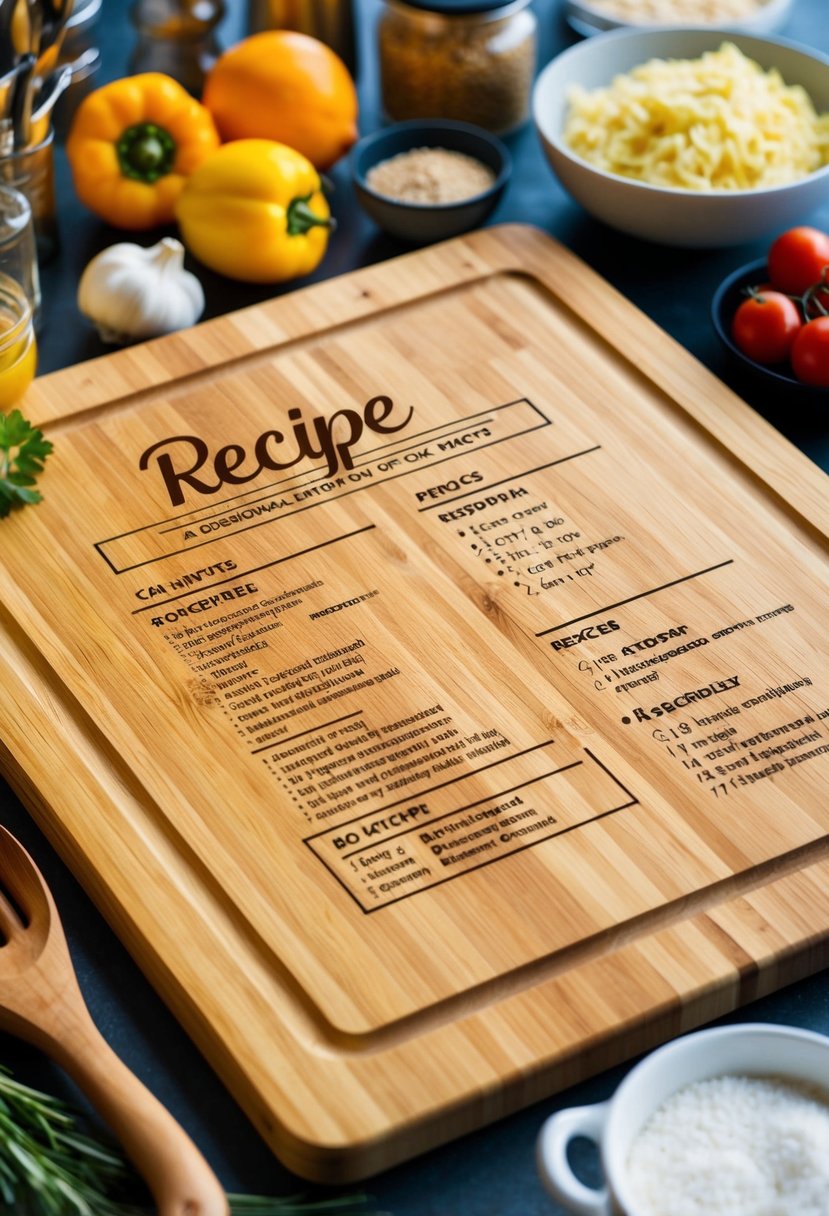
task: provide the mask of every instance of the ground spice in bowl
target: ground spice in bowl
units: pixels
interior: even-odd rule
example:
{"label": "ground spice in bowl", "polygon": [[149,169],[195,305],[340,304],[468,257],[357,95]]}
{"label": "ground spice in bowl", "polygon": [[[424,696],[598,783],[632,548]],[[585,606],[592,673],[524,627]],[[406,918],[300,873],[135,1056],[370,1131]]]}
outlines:
{"label": "ground spice in bowl", "polygon": [[440,205],[469,199],[490,189],[496,177],[491,169],[475,158],[464,153],[437,147],[419,147],[396,155],[378,163],[366,175],[366,185],[378,194],[396,201],[428,205]]}
{"label": "ground spice in bowl", "polygon": [[474,125],[439,119],[426,121],[414,120],[389,126],[363,137],[353,148],[350,158],[355,195],[364,212],[387,233],[405,241],[422,244],[447,239],[482,225],[497,205],[507,186],[512,166],[507,146],[496,136]]}

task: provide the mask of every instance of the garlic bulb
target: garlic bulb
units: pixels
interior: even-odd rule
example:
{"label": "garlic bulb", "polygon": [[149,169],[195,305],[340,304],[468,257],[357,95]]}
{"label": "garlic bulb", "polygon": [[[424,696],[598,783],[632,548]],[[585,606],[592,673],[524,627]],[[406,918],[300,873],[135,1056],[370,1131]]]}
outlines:
{"label": "garlic bulb", "polygon": [[176,238],[166,237],[149,249],[128,242],[112,245],[93,257],[83,272],[79,283],[77,299],[79,310],[94,323],[102,340],[109,343],[125,343],[165,334],[195,324],[204,309],[204,294],[199,280],[183,267],[184,247]]}

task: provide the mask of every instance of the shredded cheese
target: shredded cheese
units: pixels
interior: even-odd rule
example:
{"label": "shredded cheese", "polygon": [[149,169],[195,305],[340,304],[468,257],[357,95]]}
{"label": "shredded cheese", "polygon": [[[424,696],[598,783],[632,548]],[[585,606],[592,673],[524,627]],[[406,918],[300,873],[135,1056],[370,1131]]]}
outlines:
{"label": "shredded cheese", "polygon": [[765,71],[729,42],[695,60],[653,60],[616,77],[610,86],[589,91],[578,85],[572,89],[562,138],[576,155],[610,173],[661,186],[701,191],[755,189],[794,182],[829,163],[829,114],[818,115],[806,91],[800,85],[787,85],[776,68]]}

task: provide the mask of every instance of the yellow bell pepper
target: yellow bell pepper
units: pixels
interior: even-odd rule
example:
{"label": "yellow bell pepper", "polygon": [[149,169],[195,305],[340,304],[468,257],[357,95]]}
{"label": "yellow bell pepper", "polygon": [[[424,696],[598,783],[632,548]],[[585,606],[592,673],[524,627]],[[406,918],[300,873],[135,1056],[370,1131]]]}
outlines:
{"label": "yellow bell pepper", "polygon": [[144,73],[105,84],[86,97],[75,114],[65,146],[77,196],[88,208],[117,228],[136,230],[147,229],[173,221],[175,203],[188,175],[219,146],[220,140],[210,113],[173,79],[161,73]]}
{"label": "yellow bell pepper", "polygon": [[257,283],[280,282],[311,273],[323,258],[333,223],[317,171],[305,156],[282,143],[259,139],[241,139],[225,144],[211,155],[188,179],[176,205],[176,216],[185,246],[201,263],[230,278]]}

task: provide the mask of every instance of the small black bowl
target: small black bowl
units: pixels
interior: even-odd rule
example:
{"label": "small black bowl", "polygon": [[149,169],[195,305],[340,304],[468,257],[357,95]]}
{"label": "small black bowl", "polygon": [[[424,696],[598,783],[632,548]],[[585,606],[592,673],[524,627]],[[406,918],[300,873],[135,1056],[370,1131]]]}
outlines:
{"label": "small black bowl", "polygon": [[[490,132],[470,124],[449,120],[418,120],[397,123],[366,136],[357,143],[351,153],[351,166],[356,195],[365,212],[381,227],[392,235],[412,243],[423,244],[456,236],[481,225],[488,217],[503,194],[511,173],[511,159],[505,144]],[[399,154],[421,147],[438,148],[465,153],[488,166],[496,176],[492,185],[485,191],[467,199],[445,204],[421,204],[395,200],[379,194],[366,184],[366,174],[377,164]]]}
{"label": "small black bowl", "polygon": [[829,390],[806,384],[796,379],[787,363],[764,365],[752,360],[737,347],[731,335],[733,317],[739,305],[745,298],[745,288],[769,282],[766,262],[761,260],[746,265],[736,270],[722,281],[712,300],[711,315],[714,328],[721,342],[740,368],[747,373],[753,383],[773,392],[780,403],[793,402],[829,405]]}

